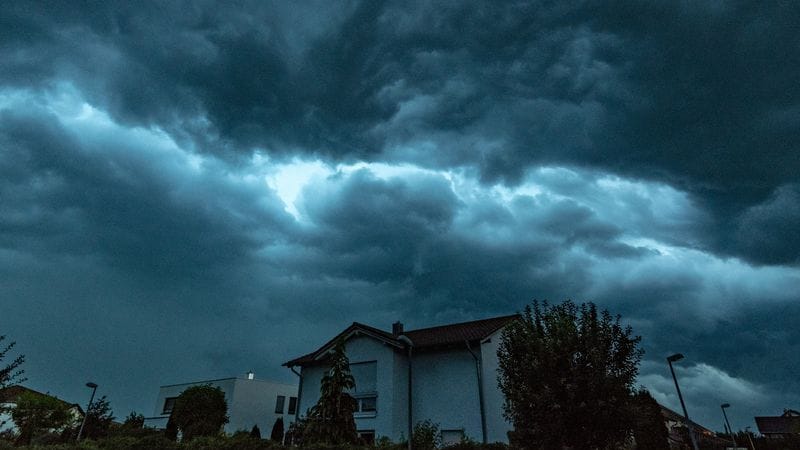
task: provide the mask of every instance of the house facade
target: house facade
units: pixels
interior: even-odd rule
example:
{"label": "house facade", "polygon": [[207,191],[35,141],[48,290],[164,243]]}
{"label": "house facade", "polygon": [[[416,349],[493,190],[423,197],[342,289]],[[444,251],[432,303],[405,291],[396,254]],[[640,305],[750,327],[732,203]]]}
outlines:
{"label": "house facade", "polygon": [[481,442],[508,442],[507,433],[512,427],[502,416],[503,396],[497,381],[498,360],[497,353],[502,328],[520,316],[513,315],[435,327],[405,331],[401,323],[395,323],[391,332],[355,322],[338,335],[313,352],[284,363],[300,377],[298,416],[304,415],[319,400],[321,380],[328,368],[327,358],[337,340],[343,339],[356,387],[351,393],[357,402],[355,420],[359,434],[367,441],[384,436],[398,442],[409,437],[414,424],[426,420],[439,424],[444,443],[455,443],[466,437]]}
{"label": "house facade", "polygon": [[296,415],[298,390],[297,385],[257,379],[249,372],[246,376],[193,382],[160,386],[156,400],[153,415],[145,418],[145,427],[162,429],[166,427],[177,397],[189,387],[207,385],[219,388],[223,391],[228,408],[229,422],[224,428],[225,433],[231,434],[239,430],[250,431],[254,425],[258,426],[263,436],[269,436],[278,419],[283,419],[284,432],[294,420]]}
{"label": "house facade", "polygon": [[779,416],[759,416],[754,418],[760,433],[766,437],[772,439],[782,439],[792,437],[800,436],[800,412],[790,409],[785,409],[783,413]]}
{"label": "house facade", "polygon": [[[17,400],[22,394],[27,393],[54,398],[66,408],[70,417],[64,427],[72,427],[79,423],[83,418],[84,412],[80,405],[67,402],[47,393],[42,393],[20,385],[14,385],[0,390],[0,432],[6,432],[17,433],[18,431],[12,417],[11,410],[16,407]],[[52,432],[62,431],[63,428],[56,430],[49,430]]]}

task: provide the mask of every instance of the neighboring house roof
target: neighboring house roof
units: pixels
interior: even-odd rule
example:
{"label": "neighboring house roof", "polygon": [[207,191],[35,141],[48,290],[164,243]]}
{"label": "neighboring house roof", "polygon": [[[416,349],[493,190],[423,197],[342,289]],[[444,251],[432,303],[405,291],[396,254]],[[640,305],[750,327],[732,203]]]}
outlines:
{"label": "neighboring house roof", "polygon": [[[447,346],[455,344],[462,344],[466,341],[471,342],[486,338],[510,322],[519,318],[518,314],[510,315],[479,320],[433,327],[406,331],[401,334],[411,340],[415,349],[422,349]],[[287,367],[300,366],[310,364],[321,359],[339,338],[347,339],[352,334],[365,334],[399,348],[405,345],[398,339],[400,335],[396,336],[391,333],[361,323],[355,322],[315,351],[282,364]]]}
{"label": "neighboring house roof", "polygon": [[[662,416],[666,419],[670,421],[686,424],[686,420],[684,416],[660,404]],[[703,434],[710,436],[714,435],[714,432],[691,420],[689,422],[694,430]]]}
{"label": "neighboring house roof", "polygon": [[800,434],[800,412],[790,409],[785,411],[781,416],[769,416],[755,417],[755,421],[761,434]]}
{"label": "neighboring house roof", "polygon": [[19,385],[13,385],[0,390],[0,403],[16,403],[17,398],[25,392],[51,397],[55,399],[70,408],[76,408],[83,415],[83,410],[78,404],[65,401],[49,394],[44,393]]}

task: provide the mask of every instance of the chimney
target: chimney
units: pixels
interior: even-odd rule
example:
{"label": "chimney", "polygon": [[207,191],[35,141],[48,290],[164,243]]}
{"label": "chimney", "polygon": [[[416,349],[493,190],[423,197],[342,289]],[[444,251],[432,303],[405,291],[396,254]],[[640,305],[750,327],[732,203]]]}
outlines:
{"label": "chimney", "polygon": [[404,330],[402,322],[398,321],[392,324],[392,332],[393,336],[398,336],[402,335]]}
{"label": "chimney", "polygon": [[250,371],[248,371],[247,374],[247,379],[249,380],[253,380],[254,378],[254,372]]}

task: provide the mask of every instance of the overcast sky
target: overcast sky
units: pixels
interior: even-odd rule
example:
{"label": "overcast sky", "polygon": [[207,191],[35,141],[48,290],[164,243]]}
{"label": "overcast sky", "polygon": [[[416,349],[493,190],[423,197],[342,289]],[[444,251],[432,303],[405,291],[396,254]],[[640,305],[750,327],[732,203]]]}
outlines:
{"label": "overcast sky", "polygon": [[312,350],[355,320],[388,330],[396,319],[413,328],[514,313],[534,299],[590,301],[621,315],[643,338],[645,353],[639,381],[667,406],[680,409],[664,357],[678,351],[687,357],[676,366],[691,416],[710,429],[722,430],[721,402],[729,402],[733,428],[755,427],[752,418],[800,408],[800,161],[799,2],[692,1],[474,2],[326,2],[177,3],[154,5],[126,2],[5,3],[0,13],[0,327],[26,356],[27,385],[82,404],[89,396],[85,381],[96,381],[120,418],[135,410],[152,416],[159,385],[241,375],[252,369],[260,379],[295,380],[280,363]]}

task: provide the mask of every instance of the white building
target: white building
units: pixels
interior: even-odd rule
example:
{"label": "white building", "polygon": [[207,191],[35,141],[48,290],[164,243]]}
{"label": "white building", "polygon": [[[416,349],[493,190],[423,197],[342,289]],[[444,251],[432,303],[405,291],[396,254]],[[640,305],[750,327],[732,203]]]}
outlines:
{"label": "white building", "polygon": [[11,410],[16,407],[17,400],[21,395],[26,393],[54,398],[67,409],[69,416],[67,423],[61,428],[48,431],[53,432],[59,432],[68,427],[72,427],[79,423],[83,418],[84,413],[82,408],[78,404],[70,403],[51,395],[48,393],[42,393],[20,385],[14,385],[0,390],[0,432],[6,432],[17,433],[18,431],[11,414]]}
{"label": "white building", "polygon": [[502,328],[519,316],[513,315],[470,322],[406,331],[400,323],[395,323],[391,333],[356,322],[315,351],[283,364],[293,370],[300,368],[299,414],[303,415],[319,400],[321,379],[328,367],[326,360],[336,341],[343,338],[356,386],[353,394],[358,404],[355,420],[359,434],[367,440],[385,436],[397,442],[409,437],[414,424],[428,419],[438,424],[445,443],[457,442],[464,436],[480,442],[508,442],[507,433],[512,427],[502,416],[503,396],[497,381],[497,352]]}
{"label": "white building", "polygon": [[279,418],[283,418],[284,432],[294,420],[297,407],[297,385],[255,379],[251,372],[246,376],[160,386],[153,416],[145,418],[145,427],[165,429],[177,397],[186,389],[193,386],[208,385],[220,388],[224,393],[228,408],[229,422],[224,428],[225,432],[231,434],[239,430],[250,431],[255,424],[259,427],[263,438],[269,437],[274,425]]}

